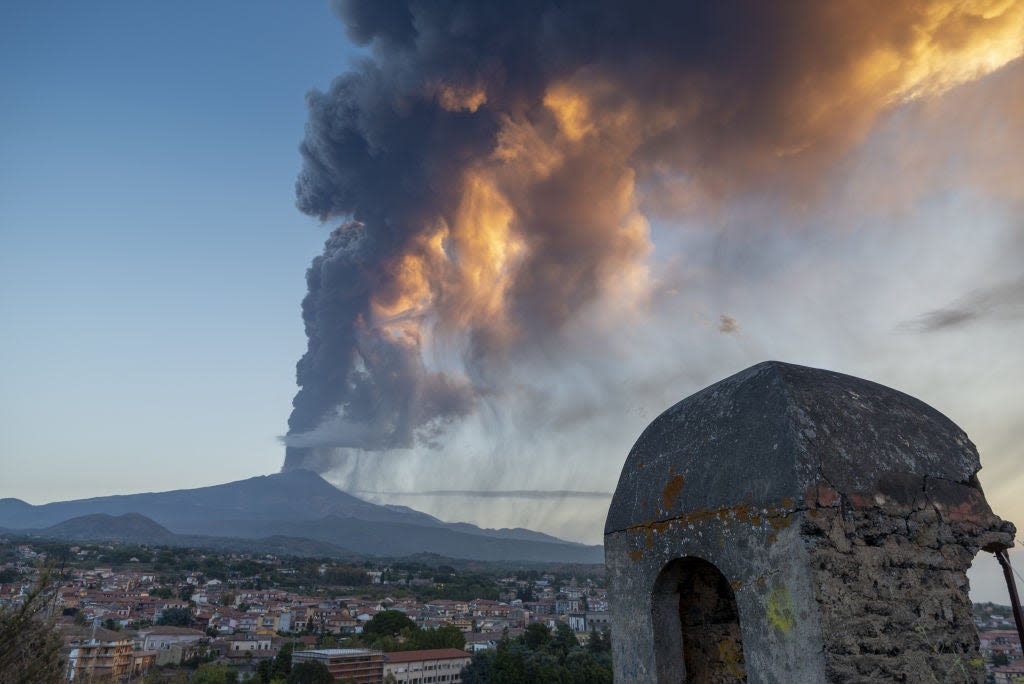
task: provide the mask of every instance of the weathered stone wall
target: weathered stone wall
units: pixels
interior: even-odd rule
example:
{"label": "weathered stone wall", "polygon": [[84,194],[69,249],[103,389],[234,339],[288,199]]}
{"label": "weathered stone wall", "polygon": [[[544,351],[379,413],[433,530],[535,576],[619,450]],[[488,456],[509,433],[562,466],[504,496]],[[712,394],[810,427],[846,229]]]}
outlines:
{"label": "weathered stone wall", "polygon": [[[706,672],[712,681],[740,681],[739,664],[749,683],[823,682],[824,676],[823,643],[808,556],[799,525],[802,513],[775,506],[739,506],[711,512],[695,512],[690,516],[638,525],[604,537],[611,609],[613,659],[616,681],[635,683],[701,681],[688,679],[683,621],[688,619],[679,612],[683,601],[710,620],[726,626],[720,602],[711,603],[693,595],[707,592],[708,582],[697,588],[683,574],[671,572],[680,560],[701,559],[715,566],[734,594],[738,616],[739,638],[729,629],[711,629],[697,647],[711,652]],[[716,587],[711,597],[720,597],[726,593]]]}
{"label": "weathered stone wall", "polygon": [[968,592],[967,570],[982,547],[1012,544],[1013,527],[993,516],[975,483],[958,483],[892,474],[880,480],[890,495],[844,496],[824,487],[803,518],[800,530],[808,542],[816,599],[820,607],[827,676],[833,682],[922,681],[955,682],[984,682],[984,670]]}

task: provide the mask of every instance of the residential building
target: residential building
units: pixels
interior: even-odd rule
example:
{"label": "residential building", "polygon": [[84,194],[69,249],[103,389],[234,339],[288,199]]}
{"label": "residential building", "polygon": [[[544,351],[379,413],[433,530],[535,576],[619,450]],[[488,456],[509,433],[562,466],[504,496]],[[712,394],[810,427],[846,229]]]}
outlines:
{"label": "residential building", "polygon": [[132,638],[117,632],[96,628],[92,638],[73,644],[68,654],[66,677],[67,681],[114,681],[129,674],[132,668],[133,652]]}
{"label": "residential building", "polygon": [[1024,660],[1018,660],[1007,665],[997,667],[992,670],[993,680],[994,684],[1010,684],[1014,682],[1019,682],[1024,676]]}
{"label": "residential building", "polygon": [[228,636],[215,642],[215,646],[228,658],[243,657],[247,655],[260,656],[267,656],[271,654],[272,644],[272,637],[268,635],[262,635],[243,633]]}
{"label": "residential building", "polygon": [[169,648],[171,644],[192,643],[207,638],[206,634],[199,630],[184,627],[172,626],[158,626],[139,631],[139,636],[142,640],[142,650],[156,650]]}
{"label": "residential building", "polygon": [[384,652],[375,650],[367,649],[335,648],[337,649],[318,649],[294,652],[292,656],[293,667],[302,662],[318,662],[324,665],[335,680],[344,680],[354,682],[354,684],[379,684],[383,679]]}
{"label": "residential building", "polygon": [[1016,630],[987,630],[979,633],[980,645],[980,650],[982,654],[990,658],[998,654],[1003,654],[1011,661],[1024,656],[1022,650],[1019,636]]}
{"label": "residential building", "polygon": [[393,652],[384,654],[383,677],[387,678],[390,674],[399,684],[458,684],[461,680],[461,671],[471,660],[471,655],[457,648]]}

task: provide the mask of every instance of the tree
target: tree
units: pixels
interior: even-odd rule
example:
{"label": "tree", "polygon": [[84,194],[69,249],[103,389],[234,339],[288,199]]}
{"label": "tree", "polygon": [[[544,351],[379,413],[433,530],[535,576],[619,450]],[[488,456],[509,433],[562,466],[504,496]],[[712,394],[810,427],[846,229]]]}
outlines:
{"label": "tree", "polygon": [[60,657],[62,641],[53,629],[52,621],[45,615],[51,587],[51,568],[42,568],[38,581],[19,607],[0,608],[0,682],[18,684],[28,684],[61,680],[63,673],[63,664]]}
{"label": "tree", "polygon": [[551,645],[552,650],[558,654],[563,660],[568,654],[568,653],[579,646],[579,642],[571,628],[567,624],[561,623],[557,625]]}
{"label": "tree", "polygon": [[190,679],[190,684],[233,684],[238,681],[238,672],[224,664],[206,663],[202,663]]}
{"label": "tree", "polygon": [[466,684],[546,684],[553,681],[562,684],[612,684],[611,653],[604,652],[596,653],[579,645],[572,630],[561,624],[554,634],[542,623],[529,626],[522,636],[515,639],[503,638],[495,652],[486,651],[475,654],[470,663],[461,673],[461,679]]}
{"label": "tree", "polygon": [[486,684],[489,680],[493,667],[496,654],[492,651],[485,651],[474,654],[470,663],[463,668],[461,672],[461,682],[464,684]]}
{"label": "tree", "polygon": [[418,650],[452,648],[462,650],[465,646],[465,636],[455,625],[444,625],[435,629],[419,629],[411,630],[409,634],[409,640],[405,647],[409,650]]}
{"label": "tree", "polygon": [[156,622],[157,625],[163,625],[189,627],[192,622],[192,613],[188,608],[182,607],[171,607],[162,611],[160,617]]}
{"label": "tree", "polygon": [[288,676],[287,680],[287,684],[333,684],[334,680],[329,670],[321,663],[313,661],[305,661],[293,665],[291,672]]}
{"label": "tree", "polygon": [[282,645],[274,659],[271,671],[271,679],[281,678],[284,679],[291,673],[292,663],[293,643],[286,643]]}
{"label": "tree", "polygon": [[599,632],[592,626],[590,637],[587,643],[587,649],[590,653],[595,654],[610,653],[611,649],[610,635],[607,628]]}
{"label": "tree", "polygon": [[397,637],[404,628],[412,629],[416,627],[415,622],[406,615],[400,611],[386,610],[378,613],[365,624],[362,633],[365,641],[372,642],[382,637]]}
{"label": "tree", "polygon": [[550,629],[544,623],[531,623],[526,629],[522,635],[522,640],[525,645],[532,650],[540,650],[548,645],[551,641],[552,637]]}
{"label": "tree", "polygon": [[272,661],[268,659],[260,661],[257,666],[255,674],[255,679],[262,684],[269,684],[272,677]]}

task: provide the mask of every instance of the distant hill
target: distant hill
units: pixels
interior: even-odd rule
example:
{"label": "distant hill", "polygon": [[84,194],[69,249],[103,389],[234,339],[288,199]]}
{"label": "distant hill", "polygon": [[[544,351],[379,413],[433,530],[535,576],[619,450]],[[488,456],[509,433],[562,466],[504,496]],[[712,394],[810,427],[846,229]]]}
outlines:
{"label": "distant hill", "polygon": [[[13,531],[19,536],[77,541],[111,541],[128,543],[205,548],[300,556],[351,558],[359,555],[348,549],[326,542],[305,538],[298,538],[279,535],[245,539],[173,533],[149,518],[136,513],[119,515],[91,514],[70,519],[43,529],[28,529]],[[6,528],[0,528],[0,531],[11,532]]]}
{"label": "distant hill", "polygon": [[105,514],[91,514],[70,519],[38,532],[56,538],[74,540],[104,541],[108,540],[156,544],[168,543],[174,536],[169,530],[150,519],[135,512],[116,516]]}
{"label": "distant hill", "polygon": [[[523,529],[487,530],[465,523],[446,523],[424,513],[402,506],[382,506],[365,501],[339,490],[317,474],[304,470],[291,471],[197,489],[103,497],[33,506],[17,499],[0,499],[0,527],[64,539],[117,540],[160,544],[234,546],[233,540],[245,540],[248,546],[308,549],[315,555],[363,554],[396,557],[420,553],[435,553],[454,558],[493,561],[603,563],[603,548],[567,542],[545,534]],[[300,551],[276,551],[306,555]]]}

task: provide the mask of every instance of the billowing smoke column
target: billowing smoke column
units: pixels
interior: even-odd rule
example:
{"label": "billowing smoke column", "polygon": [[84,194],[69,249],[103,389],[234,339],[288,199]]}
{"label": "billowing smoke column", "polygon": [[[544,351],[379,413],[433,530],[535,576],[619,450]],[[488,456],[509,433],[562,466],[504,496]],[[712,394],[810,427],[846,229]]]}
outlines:
{"label": "billowing smoke column", "polygon": [[341,220],[307,274],[309,292],[302,305],[309,347],[297,366],[299,390],[289,422],[285,467],[328,468],[348,449],[387,450],[436,441],[446,426],[501,392],[515,364],[563,346],[566,326],[605,300],[642,307],[650,287],[645,260],[652,247],[644,211],[678,212],[694,197],[709,202],[740,192],[813,195],[815,176],[858,140],[882,110],[904,101],[937,93],[1015,60],[1024,44],[1024,2],[739,2],[520,1],[516,2],[351,0],[334,5],[352,40],[373,50],[357,71],[339,77],[326,93],[312,92],[297,193],[299,209],[323,220]]}

